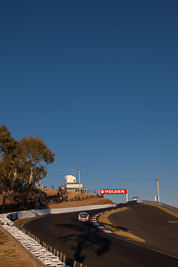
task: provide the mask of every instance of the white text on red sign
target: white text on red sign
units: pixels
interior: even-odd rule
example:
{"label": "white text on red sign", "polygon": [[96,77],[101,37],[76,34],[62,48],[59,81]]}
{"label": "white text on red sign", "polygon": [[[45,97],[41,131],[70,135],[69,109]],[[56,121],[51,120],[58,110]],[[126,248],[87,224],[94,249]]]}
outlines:
{"label": "white text on red sign", "polygon": [[127,189],[99,189],[99,194],[127,194]]}

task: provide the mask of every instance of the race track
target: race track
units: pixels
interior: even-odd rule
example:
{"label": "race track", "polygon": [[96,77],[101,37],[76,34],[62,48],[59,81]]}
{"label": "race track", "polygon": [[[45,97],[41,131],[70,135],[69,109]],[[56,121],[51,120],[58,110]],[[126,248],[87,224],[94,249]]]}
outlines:
{"label": "race track", "polygon": [[139,204],[141,205],[136,205],[129,207],[131,208],[120,213],[119,212],[109,216],[109,221],[113,224],[124,229],[145,240],[146,241],[145,245],[151,248],[162,251],[162,252],[173,255],[178,257],[178,246],[177,248],[178,240],[178,218],[175,217],[163,211],[159,208],[154,206]]}
{"label": "race track", "polygon": [[[24,228],[34,234],[49,245],[55,248],[74,260],[81,262],[88,267],[110,267],[108,266],[117,267],[119,266],[124,267],[132,266],[145,267],[159,267],[157,266],[165,267],[178,266],[178,257],[169,255],[150,249],[152,247],[150,239],[148,239],[146,246],[138,245],[134,243],[126,241],[116,237],[112,234],[107,234],[98,230],[89,222],[81,222],[77,220],[78,212],[70,213],[54,215],[49,215],[36,218],[24,224]],[[130,210],[132,218],[133,214],[139,214],[139,206],[141,207],[146,206],[141,204],[129,203],[130,208],[127,213],[123,212],[116,213],[109,218],[118,226],[127,228],[142,238],[144,238],[139,235],[145,233],[143,228],[140,233],[135,225],[137,221],[133,224],[132,220],[130,225],[126,224]],[[159,209],[151,207],[149,211],[149,216],[146,215],[147,211],[144,207],[141,214],[145,214],[142,218],[155,217]],[[161,216],[156,216],[158,225],[159,217],[161,223],[165,215],[165,220],[168,220],[167,213],[160,210]],[[154,229],[153,222],[148,218],[144,223],[144,228],[146,227]],[[88,212],[91,216],[104,210],[93,210]],[[173,239],[177,239],[176,233],[172,236],[174,229],[172,229],[171,232],[172,239],[168,238],[169,242]],[[138,228],[141,228],[141,220]],[[123,204],[118,206],[122,208]],[[166,226],[170,226],[168,222]],[[175,227],[171,223],[171,227]],[[170,246],[168,242],[166,246]]]}

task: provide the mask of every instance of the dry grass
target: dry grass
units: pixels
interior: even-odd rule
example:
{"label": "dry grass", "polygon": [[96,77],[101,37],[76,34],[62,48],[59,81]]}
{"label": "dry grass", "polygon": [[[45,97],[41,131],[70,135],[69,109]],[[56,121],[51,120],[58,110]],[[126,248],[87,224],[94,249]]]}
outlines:
{"label": "dry grass", "polygon": [[158,208],[164,211],[177,218],[178,218],[178,213],[175,212],[164,207],[152,204],[148,204],[144,203],[144,205],[150,205]]}
{"label": "dry grass", "polygon": [[29,261],[15,244],[4,234],[0,231],[0,266],[3,267],[33,267],[33,264]]}
{"label": "dry grass", "polygon": [[118,209],[104,213],[103,214],[99,216],[99,221],[103,226],[109,230],[110,230],[114,233],[120,236],[125,238],[135,240],[133,241],[144,242],[146,241],[142,239],[126,231],[125,231],[119,227],[113,225],[113,223],[112,225],[108,219],[109,216],[114,213],[123,211],[128,209],[130,208],[120,208],[122,209]]}
{"label": "dry grass", "polygon": [[[62,196],[67,197],[68,197],[68,201],[67,202],[63,201],[64,202],[57,203],[57,198],[58,190],[53,189],[49,189],[43,190],[45,189],[40,189],[38,195],[38,199],[42,199],[43,204],[41,207],[38,202],[38,209],[41,209],[48,208],[50,209],[57,208],[76,207],[77,206],[96,205],[113,203],[110,199],[97,197],[96,196],[95,194],[83,193],[84,194],[78,193],[69,193]],[[18,211],[23,210],[22,206],[17,210],[16,206],[18,202],[22,203],[22,196],[21,194],[17,194],[16,200],[13,199],[13,197],[9,197],[6,202],[7,203],[7,211],[9,212],[13,211]],[[36,205],[36,193],[32,192],[28,194],[28,198],[27,209],[35,209]],[[12,205],[10,204],[14,205],[14,209],[8,210],[8,205]],[[33,206],[29,206],[29,203],[30,199],[33,200]],[[3,201],[3,197],[1,194],[0,196],[0,203],[1,205]],[[74,200],[76,199],[74,198],[78,199],[80,196],[80,200]],[[51,199],[52,203],[49,203]],[[44,195],[46,194],[47,196]]]}

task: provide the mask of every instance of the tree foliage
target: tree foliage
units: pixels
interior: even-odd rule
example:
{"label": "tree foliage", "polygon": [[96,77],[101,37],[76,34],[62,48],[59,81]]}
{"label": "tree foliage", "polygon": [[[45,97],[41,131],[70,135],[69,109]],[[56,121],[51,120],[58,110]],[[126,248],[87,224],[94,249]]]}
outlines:
{"label": "tree foliage", "polygon": [[14,185],[19,173],[20,169],[20,158],[21,150],[19,142],[14,139],[8,129],[5,125],[1,125],[0,130],[0,184],[1,190],[3,194],[3,209],[4,211],[6,200],[6,198],[12,193],[14,189]]}
{"label": "tree foliage", "polygon": [[31,135],[27,137],[23,137],[20,141],[16,141],[11,135],[10,131],[8,129],[5,125],[1,125],[0,128],[0,190],[3,194],[3,212],[5,207],[6,199],[12,192],[17,191],[24,192],[31,187],[35,187],[36,183],[41,179],[45,177],[47,173],[47,165],[55,161],[54,155],[55,156],[42,139],[37,136],[33,138]]}
{"label": "tree foliage", "polygon": [[25,160],[27,165],[29,166],[30,172],[30,176],[29,183],[31,183],[38,182],[40,178],[44,178],[46,176],[47,172],[47,164],[54,162],[54,155],[50,149],[49,150],[48,145],[44,144],[44,141],[40,138],[38,136],[34,137],[30,136],[22,138],[20,142],[22,149],[22,154]]}

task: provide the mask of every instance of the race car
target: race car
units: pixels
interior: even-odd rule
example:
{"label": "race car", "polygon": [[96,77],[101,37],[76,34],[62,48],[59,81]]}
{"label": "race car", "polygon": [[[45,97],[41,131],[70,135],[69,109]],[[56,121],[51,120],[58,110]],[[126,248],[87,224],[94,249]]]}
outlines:
{"label": "race car", "polygon": [[116,207],[117,205],[117,203],[112,203],[108,206],[112,207]]}
{"label": "race car", "polygon": [[89,219],[89,214],[86,212],[82,212],[78,214],[78,220],[81,221],[88,221]]}

